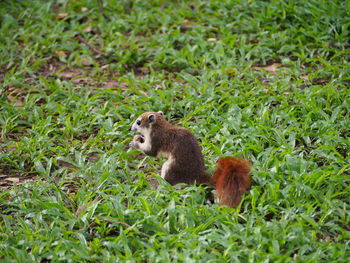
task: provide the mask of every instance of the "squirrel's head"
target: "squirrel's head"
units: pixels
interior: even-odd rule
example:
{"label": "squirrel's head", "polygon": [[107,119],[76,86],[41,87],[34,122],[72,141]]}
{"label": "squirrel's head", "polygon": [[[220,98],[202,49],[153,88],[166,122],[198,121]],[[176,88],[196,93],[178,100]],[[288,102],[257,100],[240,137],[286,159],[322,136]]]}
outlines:
{"label": "squirrel's head", "polygon": [[159,120],[164,120],[163,114],[164,113],[160,111],[158,112],[146,112],[140,115],[133,124],[131,130],[139,133],[144,136],[151,131],[152,126],[157,122],[161,121]]}

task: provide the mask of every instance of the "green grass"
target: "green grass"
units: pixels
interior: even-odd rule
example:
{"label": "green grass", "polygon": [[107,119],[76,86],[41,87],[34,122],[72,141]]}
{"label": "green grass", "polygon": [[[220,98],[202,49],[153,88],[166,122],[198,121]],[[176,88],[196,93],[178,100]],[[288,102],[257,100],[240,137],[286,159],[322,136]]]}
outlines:
{"label": "green grass", "polygon": [[[0,178],[14,179],[15,184],[0,191],[0,262],[36,262],[59,261],[82,262],[168,262],[347,262],[350,257],[350,63],[350,1],[344,1],[121,1],[103,0],[103,12],[95,0],[73,1],[6,1],[0,3],[1,24],[0,35]],[[133,136],[130,132],[131,123],[141,112],[162,110],[172,123],[189,128],[200,141],[208,169],[212,171],[218,158],[227,155],[240,155],[252,161],[252,186],[237,209],[223,208],[206,200],[206,188],[190,186],[177,191],[157,176],[162,161],[147,157],[127,147]],[[153,189],[148,180],[153,177],[160,182],[158,189]]]}

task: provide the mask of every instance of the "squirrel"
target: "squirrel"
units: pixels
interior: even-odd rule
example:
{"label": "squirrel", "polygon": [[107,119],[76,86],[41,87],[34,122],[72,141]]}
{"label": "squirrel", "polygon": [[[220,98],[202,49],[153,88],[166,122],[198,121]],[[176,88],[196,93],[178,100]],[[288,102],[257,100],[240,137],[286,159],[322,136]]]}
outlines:
{"label": "squirrel", "polygon": [[164,117],[162,112],[145,112],[139,116],[133,124],[131,130],[137,133],[130,144],[130,147],[137,149],[150,156],[167,158],[161,169],[161,177],[172,185],[181,183],[213,186],[216,190],[220,205],[225,205],[234,208],[238,206],[244,193],[250,187],[250,162],[241,158],[227,157],[220,158],[217,162],[214,177],[205,172],[204,159],[198,142],[194,135],[188,130],[184,128],[171,125]]}

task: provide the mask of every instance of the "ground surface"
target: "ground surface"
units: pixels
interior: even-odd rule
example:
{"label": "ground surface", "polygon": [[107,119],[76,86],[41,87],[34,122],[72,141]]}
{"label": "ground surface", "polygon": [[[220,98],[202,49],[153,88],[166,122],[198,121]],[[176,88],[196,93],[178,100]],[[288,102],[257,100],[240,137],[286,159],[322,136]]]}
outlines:
{"label": "ground surface", "polygon": [[[349,85],[350,1],[344,1],[99,1],[12,1],[1,1],[0,59],[0,261],[39,262],[55,261],[94,262],[136,261],[141,262],[321,262],[328,261],[347,262],[350,257],[350,200],[349,196],[350,154],[350,98]],[[218,157],[228,155],[242,156],[252,161],[252,186],[237,209],[218,206],[207,201],[208,189],[191,186],[176,190],[157,177],[162,161],[147,157],[127,147],[133,135],[130,131],[131,124],[141,112],[162,110],[172,123],[189,128],[200,141],[208,170],[212,171]]]}

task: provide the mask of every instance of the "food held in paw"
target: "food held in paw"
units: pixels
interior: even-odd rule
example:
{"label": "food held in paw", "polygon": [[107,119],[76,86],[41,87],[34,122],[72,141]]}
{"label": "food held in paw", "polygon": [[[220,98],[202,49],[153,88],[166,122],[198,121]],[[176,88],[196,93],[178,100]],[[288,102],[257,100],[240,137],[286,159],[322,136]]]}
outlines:
{"label": "food held in paw", "polygon": [[144,142],[144,138],[142,137],[143,136],[138,135],[134,136],[133,141],[143,143]]}

